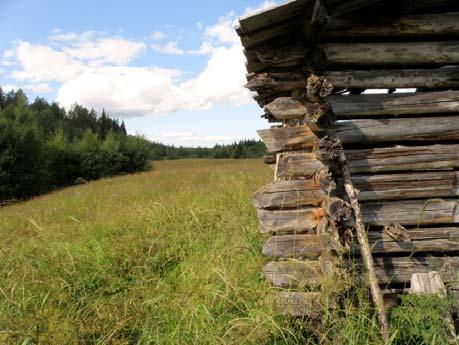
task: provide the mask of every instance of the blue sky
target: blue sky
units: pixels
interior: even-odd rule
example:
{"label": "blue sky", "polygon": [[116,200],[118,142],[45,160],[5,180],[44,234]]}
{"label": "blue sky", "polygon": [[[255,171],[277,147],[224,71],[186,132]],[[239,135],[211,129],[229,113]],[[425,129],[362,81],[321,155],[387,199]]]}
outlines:
{"label": "blue sky", "polygon": [[176,145],[211,146],[217,143],[226,143],[245,138],[256,138],[256,129],[265,128],[266,124],[260,117],[261,111],[243,87],[245,80],[244,60],[240,43],[233,29],[237,17],[258,9],[273,5],[274,1],[253,0],[221,1],[146,1],[124,1],[0,0],[0,84],[4,89],[23,88],[32,99],[37,96],[58,102],[67,108],[76,102],[101,112],[103,106],[111,116],[125,120],[128,131],[133,134],[142,134],[150,139]]}

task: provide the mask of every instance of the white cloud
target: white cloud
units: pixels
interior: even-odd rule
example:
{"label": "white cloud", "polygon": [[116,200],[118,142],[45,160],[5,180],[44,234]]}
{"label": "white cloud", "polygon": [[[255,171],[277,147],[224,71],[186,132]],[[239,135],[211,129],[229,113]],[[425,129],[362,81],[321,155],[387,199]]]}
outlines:
{"label": "white cloud", "polygon": [[46,83],[40,83],[38,84],[28,84],[24,86],[24,88],[33,92],[37,94],[41,94],[48,93],[52,91],[51,87]]}
{"label": "white cloud", "polygon": [[150,46],[156,51],[162,54],[178,55],[182,55],[185,54],[185,51],[179,48],[177,44],[177,42],[169,42],[163,45],[155,43]]}
{"label": "white cloud", "polygon": [[12,90],[17,90],[20,88],[16,85],[12,84],[8,84],[0,86],[2,87],[3,92],[8,92]]}
{"label": "white cloud", "polygon": [[244,14],[244,16],[251,15],[252,15],[258,12],[263,11],[271,7],[278,5],[279,3],[278,1],[266,0],[265,0],[258,6],[254,8],[249,7],[245,9]]}
{"label": "white cloud", "polygon": [[[49,92],[49,82],[59,82],[56,101],[67,107],[76,102],[100,111],[104,106],[112,115],[124,118],[168,113],[178,111],[188,111],[208,109],[219,103],[242,105],[251,102],[251,93],[242,86],[246,83],[243,49],[233,27],[236,22],[236,13],[231,13],[220,18],[215,24],[203,29],[201,46],[194,50],[185,50],[179,47],[177,41],[163,41],[166,36],[162,31],[155,31],[149,38],[153,49],[161,53],[179,55],[193,54],[208,55],[206,67],[194,77],[184,80],[185,72],[153,66],[133,66],[129,63],[145,49],[144,41],[127,40],[120,37],[109,37],[102,32],[88,31],[80,34],[63,32],[57,29],[49,38],[50,43],[46,45],[21,41],[13,43],[13,48],[3,54],[3,59],[19,66],[8,75],[37,92]],[[272,5],[273,1],[265,1],[261,7]],[[206,137],[212,141],[216,141],[215,137]],[[201,135],[198,140],[206,141]]]}
{"label": "white cloud", "polygon": [[69,57],[79,60],[89,60],[96,61],[99,63],[105,63],[119,65],[127,64],[143,50],[147,47],[143,42],[132,41],[116,38],[103,38],[105,39],[91,40],[82,40],[72,46],[64,48],[62,52],[66,53]]}
{"label": "white cloud", "polygon": [[163,32],[159,31],[156,31],[151,35],[151,39],[154,41],[159,41],[163,40],[166,36]]}

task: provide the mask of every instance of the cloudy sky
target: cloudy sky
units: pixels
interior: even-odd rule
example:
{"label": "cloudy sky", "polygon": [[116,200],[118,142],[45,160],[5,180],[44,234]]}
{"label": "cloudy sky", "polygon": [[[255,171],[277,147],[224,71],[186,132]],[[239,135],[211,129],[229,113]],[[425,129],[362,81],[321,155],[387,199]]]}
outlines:
{"label": "cloudy sky", "polygon": [[256,138],[255,130],[267,126],[260,118],[261,111],[251,98],[250,92],[244,89],[245,72],[242,48],[233,28],[239,16],[273,5],[276,1],[250,0],[215,1],[193,0],[160,1],[156,0],[132,0],[128,1],[90,0],[69,1],[57,0],[0,0],[0,85],[4,90],[22,87],[32,99],[37,96],[56,101],[67,108],[75,102],[100,111],[104,107],[111,116],[125,120],[128,131],[133,134],[141,134],[153,140],[179,145],[206,146],[248,138]]}

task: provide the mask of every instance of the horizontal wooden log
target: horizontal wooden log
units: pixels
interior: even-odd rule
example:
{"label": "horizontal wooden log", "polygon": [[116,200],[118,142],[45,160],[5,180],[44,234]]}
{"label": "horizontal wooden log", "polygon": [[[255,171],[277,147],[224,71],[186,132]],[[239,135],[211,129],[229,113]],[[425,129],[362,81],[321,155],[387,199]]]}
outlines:
{"label": "horizontal wooden log", "polygon": [[301,11],[309,0],[291,0],[281,5],[272,7],[244,16],[239,19],[239,24],[240,26],[239,33],[248,33],[272,26],[284,21],[298,16]]}
{"label": "horizontal wooden log", "polygon": [[[450,170],[459,168],[459,145],[443,145],[415,146],[411,147],[401,146],[386,148],[380,148],[361,150],[346,150],[346,155],[348,159],[348,165],[351,173],[376,173],[410,171],[423,171]],[[293,152],[280,154],[275,177],[282,179],[308,178],[314,175],[319,170],[324,169],[328,166],[333,168],[333,166],[317,160],[314,153],[302,153]]]}
{"label": "horizontal wooden log", "polygon": [[413,93],[391,94],[373,94],[361,95],[331,96],[327,98],[327,101],[336,115],[338,119],[346,119],[364,117],[370,117],[378,115],[407,115],[434,114],[455,113],[459,112],[459,91],[446,91],[442,92],[431,92]]}
{"label": "horizontal wooden log", "polygon": [[[405,141],[436,141],[459,140],[459,116],[439,116],[437,117],[370,120],[353,120],[342,122],[337,122],[332,129],[319,133],[320,137],[326,135],[339,138],[343,144],[353,144],[358,143],[362,144],[375,143]],[[258,133],[267,146],[268,151],[273,152],[285,151],[295,149],[313,147],[318,144],[319,138],[308,127],[302,126],[294,127],[273,128],[265,130],[259,130]]]}
{"label": "horizontal wooden log", "polygon": [[[442,172],[413,173],[382,175],[377,175],[351,176],[355,186],[360,192],[358,196],[359,201],[390,200],[443,197],[455,197],[459,195],[459,172],[452,171],[448,172],[440,171]],[[341,185],[338,193],[342,192]]]}
{"label": "horizontal wooden log", "polygon": [[374,258],[374,262],[376,271],[380,284],[401,284],[410,282],[411,277],[413,273],[426,273],[432,271],[436,271],[440,273],[444,282],[454,282],[458,280],[457,272],[459,269],[459,257],[453,256],[440,257],[428,256],[421,256],[419,257],[379,257]]}
{"label": "horizontal wooden log", "polygon": [[311,261],[285,260],[287,261],[271,262],[266,265],[264,269],[264,273],[273,286],[283,288],[297,288],[301,289],[312,288],[320,288],[324,280],[320,262],[318,261]]}
{"label": "horizontal wooden log", "polygon": [[[449,200],[433,199],[431,200],[417,200],[374,202],[362,204],[362,215],[364,223],[368,225],[382,226],[397,223],[404,225],[454,224],[459,222],[459,201],[455,200]],[[299,209],[297,210],[280,210],[276,211],[260,210],[257,212],[262,212],[263,218],[263,223],[271,225],[267,228],[272,232],[279,231],[284,231],[284,227],[276,227],[276,224],[284,225],[288,224],[285,230],[291,230],[300,229],[304,220],[296,215],[304,216],[308,221],[310,226],[324,215],[324,211],[305,209],[306,210]],[[348,223],[352,227],[352,220]]]}
{"label": "horizontal wooden log", "polygon": [[294,317],[304,317],[304,316],[315,319],[320,318],[323,314],[326,308],[333,308],[336,304],[331,300],[325,302],[321,292],[279,292],[277,295],[277,306],[282,314]]}
{"label": "horizontal wooden log", "polygon": [[[326,71],[321,74],[326,79],[337,89],[378,89],[401,88],[443,89],[454,88],[459,88],[459,66],[446,66],[441,68],[419,69],[384,69],[350,70]],[[259,92],[276,91],[280,92],[298,89],[305,88],[307,84],[307,76],[299,73],[263,73],[255,75],[246,86],[252,91]]]}
{"label": "horizontal wooden log", "polygon": [[286,22],[279,23],[278,25],[273,26],[269,26],[261,30],[255,31],[250,32],[246,34],[241,33],[240,38],[243,45],[245,49],[250,49],[252,48],[279,37],[289,35],[293,31],[297,30],[300,25],[301,21],[301,17],[297,16]]}
{"label": "horizontal wooden log", "polygon": [[288,235],[274,236],[270,237],[264,245],[262,252],[264,256],[275,258],[318,258],[321,254],[323,250],[321,240],[319,236],[314,234],[307,234],[303,235]]}
{"label": "horizontal wooden log", "polygon": [[334,188],[334,185],[330,178],[325,181],[325,176],[324,181],[306,180],[278,181],[267,185],[261,188],[254,194],[253,205],[257,208],[290,208],[299,206],[312,205],[319,206],[323,200],[327,198]]}
{"label": "horizontal wooden log", "polygon": [[[368,232],[368,237],[372,247],[372,253],[377,254],[402,253],[437,252],[446,253],[459,251],[459,227],[445,227],[441,228],[425,228],[407,229],[404,234],[408,237],[408,241],[398,241],[390,237],[387,233],[379,231],[372,231]],[[358,247],[354,246],[354,253],[358,254]]]}
{"label": "horizontal wooden log", "polygon": [[362,205],[362,214],[364,223],[368,225],[388,225],[394,223],[398,223],[404,225],[452,224],[459,222],[459,200],[449,200],[433,199],[431,200],[417,200],[369,203]]}
{"label": "horizontal wooden log", "polygon": [[[440,41],[438,42],[415,42],[393,43],[330,43],[322,45],[327,61],[327,66],[380,66],[399,65],[403,66],[426,65],[438,65],[459,64],[459,41]],[[297,58],[299,53],[297,48],[291,48]],[[283,56],[287,55],[289,51],[284,51]]]}
{"label": "horizontal wooden log", "polygon": [[309,208],[304,208],[297,210],[270,211],[261,209],[257,210],[258,217],[260,222],[260,233],[266,233],[284,232],[293,233],[304,233],[311,232],[316,227],[319,220],[325,216],[325,212],[322,208],[314,207]]}
{"label": "horizontal wooden log", "polygon": [[[380,200],[393,200],[444,197],[459,197],[459,171],[441,171],[439,172],[408,173],[384,175],[365,175],[351,176],[355,186],[359,191],[358,200],[362,202]],[[338,188],[330,181],[325,181],[321,184],[311,179],[297,180],[277,181],[260,189],[254,196],[254,206],[258,208],[283,208],[313,205],[319,205],[330,196],[336,195],[344,198],[346,194],[341,180],[338,181]]]}
{"label": "horizontal wooden log", "polygon": [[[406,253],[412,254],[422,252],[437,252],[446,253],[459,251],[459,227],[448,227],[450,228],[434,229],[425,228],[412,231],[407,230],[406,234],[410,239],[406,241],[400,241],[392,239],[387,236],[381,236],[378,240],[378,234],[369,233],[369,238],[371,249],[373,254],[383,254]],[[286,235],[282,236],[273,236],[267,241],[263,249],[263,255],[277,259],[296,258],[316,258],[322,253],[323,249],[322,245],[317,235]],[[360,249],[357,243],[352,246],[352,251],[354,255],[360,255]]]}
{"label": "horizontal wooden log", "polygon": [[[378,281],[381,285],[409,283],[412,273],[426,273],[437,269],[446,283],[453,283],[458,281],[457,271],[459,270],[459,257],[454,256],[450,257],[417,256],[415,257],[374,257],[374,263]],[[315,261],[288,260],[284,261],[270,262],[265,268],[265,274],[273,286],[283,288],[302,288],[315,287],[321,284],[324,280],[323,274],[319,268],[319,263]],[[359,258],[355,258],[352,262],[346,266],[352,269],[362,270],[363,268]]]}
{"label": "horizontal wooden log", "polygon": [[329,12],[332,17],[336,17],[369,7],[376,4],[384,2],[381,0],[351,0],[347,1],[331,0],[325,0],[326,6]]}
{"label": "horizontal wooden log", "polygon": [[329,106],[326,102],[318,103],[308,102],[310,101],[289,97],[279,97],[265,106],[266,111],[277,119],[284,120],[295,118],[304,118],[319,125],[321,125],[325,128],[330,127],[334,121],[334,117]]}
{"label": "horizontal wooden log", "polygon": [[442,36],[459,37],[459,13],[453,12],[454,13],[432,14],[423,14],[389,17],[391,16],[354,16],[335,18],[331,21],[321,36],[325,39],[350,38],[388,38],[392,40],[397,37],[418,37],[422,38],[429,37]]}

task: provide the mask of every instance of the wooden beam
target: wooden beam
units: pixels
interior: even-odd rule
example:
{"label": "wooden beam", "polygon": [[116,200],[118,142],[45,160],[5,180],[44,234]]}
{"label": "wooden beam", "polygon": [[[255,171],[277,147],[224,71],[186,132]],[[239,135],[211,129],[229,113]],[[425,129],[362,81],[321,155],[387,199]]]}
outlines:
{"label": "wooden beam", "polygon": [[[432,200],[416,200],[373,202],[362,205],[362,212],[363,222],[368,225],[382,226],[397,223],[404,225],[450,224],[459,222],[459,200],[448,200],[434,199]],[[303,220],[297,216],[299,215],[303,216],[308,215],[309,226],[326,214],[324,211],[316,210],[307,209],[270,211],[268,210],[259,210],[263,215],[264,223],[269,223],[272,232],[276,231],[276,224],[284,225],[287,224],[290,226],[279,227],[280,231],[284,229],[294,231],[297,229],[304,229],[308,227],[302,224]],[[350,227],[353,221],[348,221]]]}
{"label": "wooden beam", "polygon": [[335,18],[330,22],[325,31],[321,35],[323,39],[360,38],[386,38],[391,39],[401,37],[418,37],[422,38],[440,36],[459,37],[459,13],[453,11],[452,13],[432,14],[425,14],[398,16],[387,16],[383,15],[379,16],[366,15]]}
{"label": "wooden beam", "polygon": [[320,237],[314,234],[307,234],[305,235],[289,235],[273,236],[268,239],[264,245],[262,253],[265,256],[273,258],[318,258],[321,254],[323,250]]}
{"label": "wooden beam", "polygon": [[[358,198],[359,202],[382,200],[394,200],[442,197],[459,197],[459,171],[441,171],[439,172],[411,172],[400,174],[378,175],[353,175],[352,180],[356,188],[360,191]],[[342,180],[338,179],[338,187],[336,191],[334,184],[324,176],[322,186],[315,179],[299,180],[276,181],[260,189],[254,196],[254,206],[258,208],[284,208],[314,205],[320,205],[323,200],[327,199],[330,195],[345,196]]]}
{"label": "wooden beam", "polygon": [[[427,256],[405,257],[380,257],[374,258],[375,270],[378,278],[378,282],[382,285],[395,284],[402,284],[410,282],[411,277],[413,273],[426,273],[434,270],[439,271],[444,281],[448,283],[456,282],[459,280],[456,273],[459,269],[459,257],[455,256],[439,257],[434,256]],[[273,286],[283,288],[292,288],[315,287],[320,284],[324,279],[323,274],[319,269],[319,265],[318,261],[287,260],[287,261],[270,262],[265,268],[265,273],[269,280]],[[357,258],[347,266],[354,267],[361,271],[361,261]]]}
{"label": "wooden beam", "polygon": [[274,233],[278,232],[287,233],[312,233],[320,219],[326,215],[325,210],[318,207],[310,207],[308,208],[303,208],[296,210],[284,210],[280,211],[272,210],[270,211],[261,209],[257,210],[260,225],[259,229],[261,233]]}
{"label": "wooden beam", "polygon": [[338,0],[325,0],[326,6],[330,14],[330,16],[335,17],[341,16],[345,14],[359,10],[383,2],[383,0],[350,0],[346,1]]}
{"label": "wooden beam", "polygon": [[383,115],[409,115],[432,114],[442,114],[459,112],[459,91],[445,91],[443,92],[426,92],[412,93],[390,94],[371,94],[361,95],[331,96],[326,99],[338,119],[345,119]]}
{"label": "wooden beam", "polygon": [[[327,61],[327,66],[382,66],[399,65],[403,66],[426,65],[438,65],[459,64],[459,41],[440,41],[438,42],[415,42],[393,43],[330,43],[322,45]],[[284,51],[283,56],[287,55],[289,51]],[[292,52],[297,51],[292,48]],[[295,54],[298,56],[299,52]]]}
{"label": "wooden beam", "polygon": [[[459,116],[437,116],[439,117],[421,118],[413,118],[370,120],[353,120],[342,122],[337,122],[332,129],[319,133],[320,137],[326,135],[339,138],[343,144],[353,144],[357,143],[362,144],[392,142],[438,141],[439,140],[446,141],[459,140]],[[311,131],[308,127],[302,126],[292,127],[273,128],[265,130],[259,130],[258,133],[266,145],[269,152],[277,152],[303,148],[311,148],[318,144],[319,137]]]}
{"label": "wooden beam", "polygon": [[[378,89],[401,88],[411,88],[438,89],[459,88],[459,66],[446,66],[441,68],[419,69],[385,69],[351,70],[325,71],[322,76],[332,84],[335,89]],[[255,92],[269,92],[267,91],[287,92],[297,89],[306,88],[308,76],[300,73],[261,73],[255,75],[248,83],[246,87]]]}
{"label": "wooden beam", "polygon": [[[349,166],[351,173],[377,173],[411,171],[423,171],[450,170],[459,168],[459,144],[441,145],[419,146],[408,147],[404,146],[358,150],[346,150]],[[280,179],[309,178],[319,171],[333,166],[328,163],[317,160],[315,154],[311,153],[288,152],[280,155],[277,166],[277,173],[276,178]],[[276,163],[275,157],[272,163]]]}

